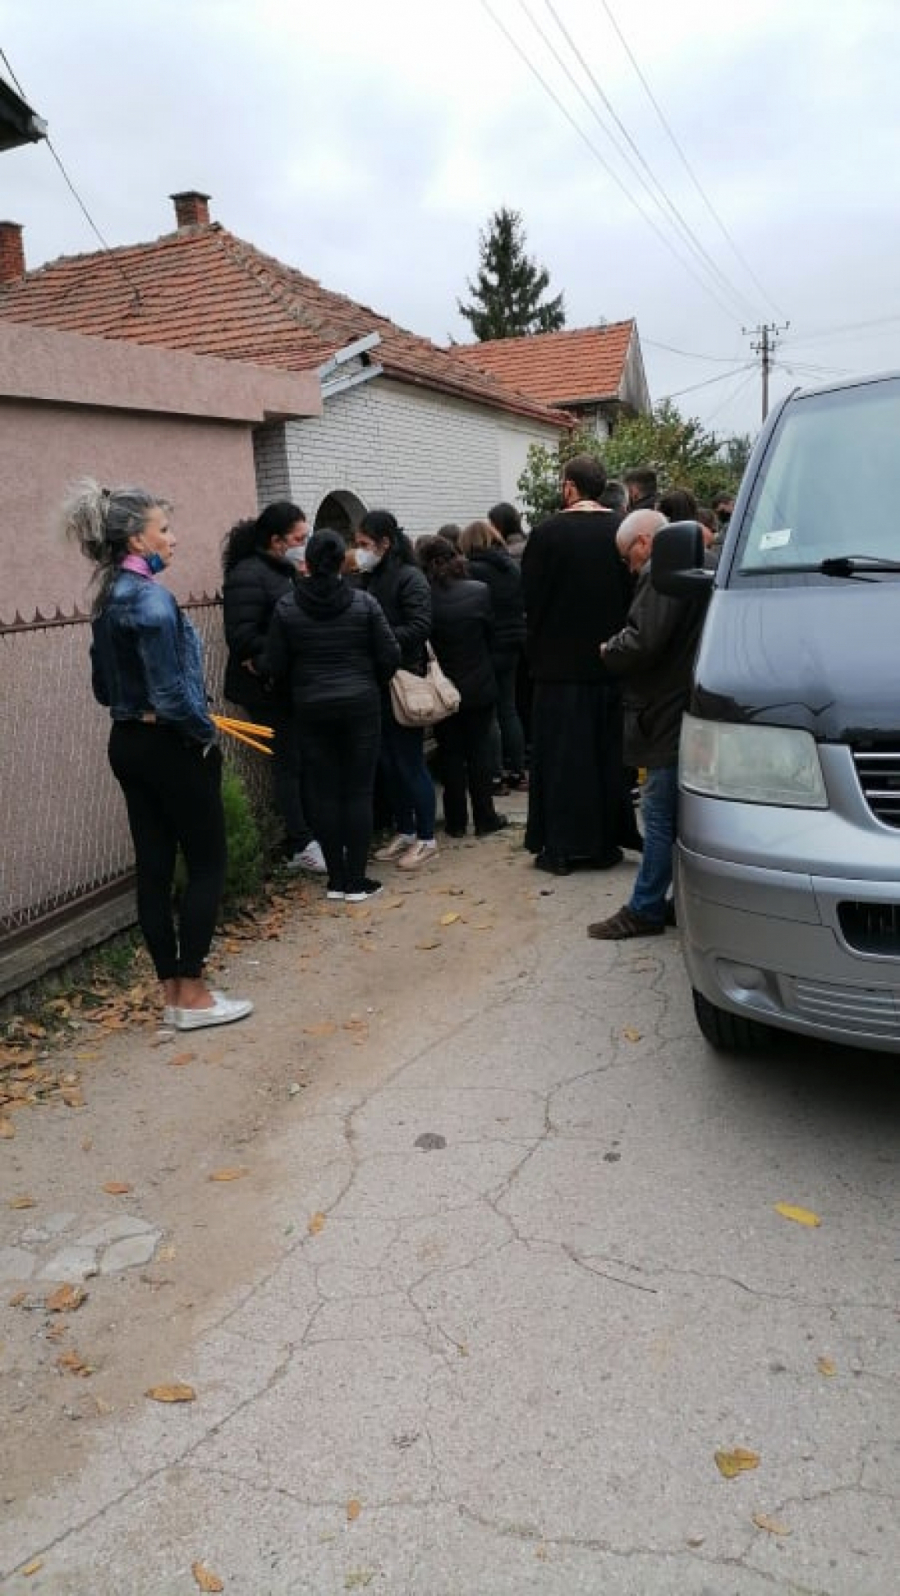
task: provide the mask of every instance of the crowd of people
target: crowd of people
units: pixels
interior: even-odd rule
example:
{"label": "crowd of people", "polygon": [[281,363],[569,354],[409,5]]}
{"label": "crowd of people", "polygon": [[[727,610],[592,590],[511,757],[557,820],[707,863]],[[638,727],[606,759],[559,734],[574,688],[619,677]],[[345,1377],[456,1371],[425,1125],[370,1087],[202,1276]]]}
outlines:
{"label": "crowd of people", "polygon": [[[585,454],[562,468],[561,507],[526,536],[514,505],[502,503],[465,527],[449,524],[413,543],[388,509],[364,513],[350,543],[328,527],[312,531],[299,505],[277,502],[231,528],[223,543],[224,695],[271,732],[273,795],[286,835],[286,866],[322,878],[328,901],[362,903],[383,890],[368,861],[410,872],[428,869],[438,857],[436,792],[423,729],[398,716],[390,685],[398,669],[424,678],[432,656],[459,692],[459,707],[435,725],[432,757],[442,789],[444,835],[488,837],[508,824],[494,799],[510,791],[528,793],[526,844],[538,868],[562,876],[577,868],[610,869],[628,848],[643,856],[633,898],[615,916],[588,928],[592,936],[609,939],[658,933],[669,918],[678,726],[700,625],[695,604],[657,595],[648,580],[653,538],[667,520],[696,520],[712,543],[731,506],[708,518],[684,489],[657,496],[654,474],[642,468],[611,484],[598,460]],[[135,851],[139,921],[161,984],[165,1022],[184,1030],[243,1019],[253,1005],[209,988],[203,974],[221,898],[226,861],[218,733],[210,713],[199,638],[169,591],[156,581],[176,551],[166,500],[137,488],[106,489],[90,481],[77,485],[65,508],[67,530],[96,568],[92,661],[94,694],[111,712],[109,762],[124,795]],[[644,829],[637,826],[634,797],[640,768],[645,796]],[[172,888],[180,849],[187,877],[176,904]],[[388,836],[372,854],[377,817]]]}

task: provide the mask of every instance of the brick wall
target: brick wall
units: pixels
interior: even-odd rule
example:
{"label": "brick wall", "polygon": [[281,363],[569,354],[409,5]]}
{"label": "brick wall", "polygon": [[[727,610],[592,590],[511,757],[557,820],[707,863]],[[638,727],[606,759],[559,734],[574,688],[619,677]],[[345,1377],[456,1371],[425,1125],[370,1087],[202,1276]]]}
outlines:
{"label": "brick wall", "polygon": [[261,504],[283,496],[297,500],[312,520],[323,499],[331,492],[350,493],[367,508],[390,508],[411,535],[433,532],[445,521],[464,523],[483,514],[499,499],[516,500],[516,482],[531,442],[554,444],[558,433],[552,428],[452,398],[375,378],[328,399],[323,416],[260,429],[256,438],[257,475]]}

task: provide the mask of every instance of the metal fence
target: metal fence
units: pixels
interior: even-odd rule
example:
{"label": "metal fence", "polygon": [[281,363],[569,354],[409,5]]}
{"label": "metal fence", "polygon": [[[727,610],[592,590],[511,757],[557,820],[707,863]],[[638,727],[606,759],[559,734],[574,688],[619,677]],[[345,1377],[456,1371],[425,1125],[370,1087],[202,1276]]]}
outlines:
{"label": "metal fence", "polygon": [[[89,662],[90,620],[79,613],[0,626],[0,679],[3,703],[0,762],[0,822],[3,832],[0,854],[0,951],[123,885],[131,876],[133,855],[123,797],[109,769],[106,752],[110,718],[92,697]],[[184,605],[203,640],[207,682],[218,707],[225,658],[220,599],[204,597]],[[269,781],[259,758],[228,747],[228,754],[249,782],[255,802],[265,801]]]}

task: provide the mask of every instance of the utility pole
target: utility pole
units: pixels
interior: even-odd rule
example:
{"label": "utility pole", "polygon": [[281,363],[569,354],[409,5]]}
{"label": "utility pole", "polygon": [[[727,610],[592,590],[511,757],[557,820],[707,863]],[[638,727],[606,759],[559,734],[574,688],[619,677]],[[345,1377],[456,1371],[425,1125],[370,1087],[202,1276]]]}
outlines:
{"label": "utility pole", "polygon": [[763,324],[753,329],[742,328],[744,335],[756,338],[758,341],[750,345],[754,353],[759,353],[761,357],[762,393],[762,421],[765,422],[768,412],[769,373],[779,334],[787,330],[791,322],[787,322],[782,326],[771,324]]}

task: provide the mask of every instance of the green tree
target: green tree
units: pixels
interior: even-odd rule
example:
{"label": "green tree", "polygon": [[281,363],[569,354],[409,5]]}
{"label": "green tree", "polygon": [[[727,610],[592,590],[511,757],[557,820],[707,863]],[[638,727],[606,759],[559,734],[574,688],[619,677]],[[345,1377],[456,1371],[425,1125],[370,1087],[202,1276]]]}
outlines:
{"label": "green tree", "polygon": [[550,283],[549,272],[526,255],[524,227],[520,213],[502,207],[492,215],[487,228],[479,234],[480,264],[476,280],[466,283],[472,297],[470,302],[457,301],[459,312],[470,324],[477,340],[482,341],[560,330],[565,324],[563,294],[540,303]]}

